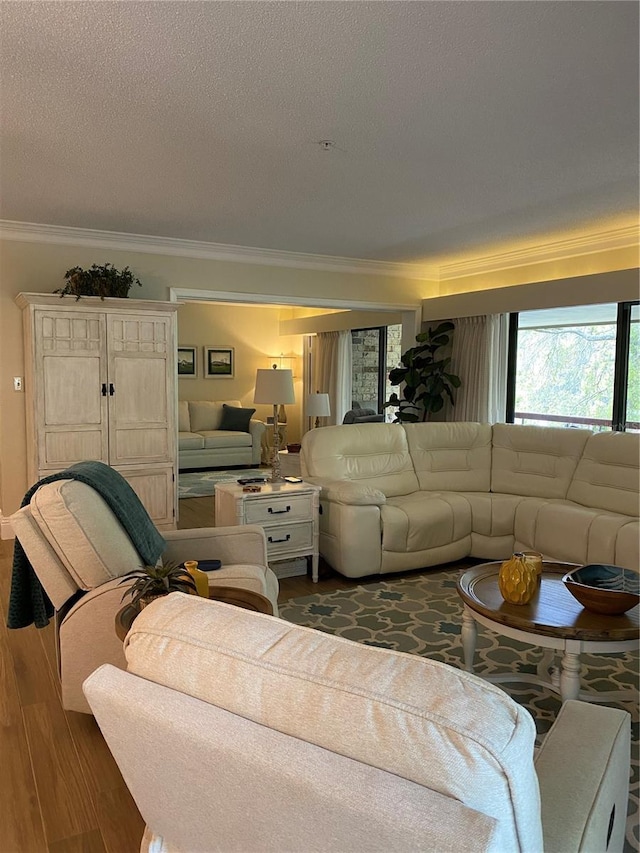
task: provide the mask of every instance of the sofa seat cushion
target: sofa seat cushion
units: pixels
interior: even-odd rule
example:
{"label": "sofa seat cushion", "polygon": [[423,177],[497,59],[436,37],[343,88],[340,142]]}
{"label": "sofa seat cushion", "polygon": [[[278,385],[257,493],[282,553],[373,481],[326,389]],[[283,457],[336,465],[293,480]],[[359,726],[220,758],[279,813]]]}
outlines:
{"label": "sofa seat cushion", "polygon": [[189,405],[187,401],[179,401],[178,406],[178,428],[179,432],[191,432],[189,409]]}
{"label": "sofa seat cushion", "polygon": [[413,552],[435,548],[455,542],[469,535],[471,531],[471,511],[469,503],[465,498],[453,493],[437,492],[416,492],[410,495],[391,498],[380,508],[382,523],[382,547],[384,551],[405,552]]}
{"label": "sofa seat cushion", "polygon": [[250,434],[245,432],[218,430],[212,431],[203,431],[201,434],[204,439],[204,449],[223,449],[231,447],[252,447],[252,438]]}
{"label": "sofa seat cushion", "polygon": [[533,761],[535,727],[531,716],[499,688],[437,661],[358,643],[231,606],[177,593],[149,605],[135,621],[124,644],[129,671],[288,735],[421,784],[498,820],[492,850],[541,850],[540,797]]}
{"label": "sofa seat cushion", "polygon": [[422,423],[404,425],[410,453],[421,489],[431,491],[467,491],[488,492],[490,488],[491,470],[491,453],[492,427],[488,424],[452,422],[429,423],[427,430]]}
{"label": "sofa seat cushion", "polygon": [[360,485],[373,487],[388,497],[398,495],[407,495],[418,490],[419,486],[408,447],[406,433],[399,424],[360,424],[332,426],[308,431],[304,436],[301,460],[301,469],[308,477],[329,480],[346,480]]}
{"label": "sofa seat cushion", "polygon": [[222,421],[224,404],[232,406],[241,406],[240,401],[236,400],[230,401],[189,401],[188,405],[189,409],[190,425],[191,432],[201,432],[219,429]]}
{"label": "sofa seat cushion", "polygon": [[471,532],[487,536],[493,536],[497,537],[513,535],[516,509],[524,498],[523,496],[498,493],[464,492],[460,494],[468,501],[471,508]]}
{"label": "sofa seat cushion", "polygon": [[186,431],[179,431],[178,436],[178,442],[179,450],[199,450],[204,448],[204,437],[198,433],[193,433]]}
{"label": "sofa seat cushion", "polygon": [[640,481],[640,442],[636,433],[604,432],[590,436],[576,470],[566,497],[579,504],[636,517],[640,514],[638,485]]}
{"label": "sofa seat cushion", "polygon": [[73,480],[61,480],[41,486],[35,493],[29,505],[34,519],[53,547],[58,557],[80,589],[90,590],[141,566],[141,559],[128,536],[102,497],[92,488],[81,482]]}
{"label": "sofa seat cushion", "polygon": [[[618,541],[622,534],[624,542],[626,534],[621,533],[629,525],[634,533],[637,529],[637,521],[628,516],[585,507],[570,501],[551,501],[529,498],[521,502],[516,511],[514,532],[517,547],[533,548],[558,560],[583,564],[596,563],[623,565],[622,555],[618,553]],[[631,568],[637,568],[637,562]]]}
{"label": "sofa seat cushion", "polygon": [[554,499],[564,499],[587,440],[591,433],[587,430],[577,430],[549,427],[524,426],[511,424],[494,424],[493,433],[491,488],[493,492]]}

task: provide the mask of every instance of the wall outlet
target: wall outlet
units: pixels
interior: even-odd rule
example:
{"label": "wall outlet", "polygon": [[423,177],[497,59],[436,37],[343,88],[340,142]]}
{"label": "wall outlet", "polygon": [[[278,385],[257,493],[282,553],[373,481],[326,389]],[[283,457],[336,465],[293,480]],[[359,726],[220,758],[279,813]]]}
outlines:
{"label": "wall outlet", "polygon": [[22,377],[14,377],[13,379],[14,391],[21,392],[23,389],[23,384]]}

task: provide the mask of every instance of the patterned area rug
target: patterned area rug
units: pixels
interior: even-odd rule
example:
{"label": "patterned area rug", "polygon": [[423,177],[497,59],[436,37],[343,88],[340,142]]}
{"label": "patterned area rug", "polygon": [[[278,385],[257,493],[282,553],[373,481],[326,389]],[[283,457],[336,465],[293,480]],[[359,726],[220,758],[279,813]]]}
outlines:
{"label": "patterned area rug", "polygon": [[[463,669],[463,654],[461,642],[461,604],[455,588],[458,570],[446,570],[397,580],[375,582],[350,589],[292,599],[279,606],[280,616],[290,622],[311,627],[359,642],[425,656]],[[492,633],[478,624],[475,670],[478,674],[509,670],[534,674],[543,654],[542,650]],[[637,686],[639,681],[639,655],[636,651],[626,654],[581,656],[583,689],[598,691]],[[514,699],[529,710],[535,720],[539,741],[549,729],[560,707],[560,697],[551,690],[522,683],[512,683],[503,686]],[[625,853],[638,850],[639,748],[639,715],[636,701],[610,704],[628,711],[632,716],[632,753],[629,808]]]}
{"label": "patterned area rug", "polygon": [[225,482],[235,482],[238,478],[262,476],[269,477],[272,471],[268,468],[257,469],[251,468],[239,468],[231,470],[220,470],[193,472],[180,472],[179,476],[178,491],[179,498],[204,497],[214,495],[216,483]]}

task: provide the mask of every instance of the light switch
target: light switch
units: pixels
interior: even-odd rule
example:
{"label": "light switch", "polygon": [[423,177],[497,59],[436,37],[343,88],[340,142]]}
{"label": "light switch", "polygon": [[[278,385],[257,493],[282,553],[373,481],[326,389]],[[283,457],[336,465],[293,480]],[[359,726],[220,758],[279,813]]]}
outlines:
{"label": "light switch", "polygon": [[14,391],[20,392],[23,388],[22,379],[22,377],[14,377],[13,380],[14,387]]}

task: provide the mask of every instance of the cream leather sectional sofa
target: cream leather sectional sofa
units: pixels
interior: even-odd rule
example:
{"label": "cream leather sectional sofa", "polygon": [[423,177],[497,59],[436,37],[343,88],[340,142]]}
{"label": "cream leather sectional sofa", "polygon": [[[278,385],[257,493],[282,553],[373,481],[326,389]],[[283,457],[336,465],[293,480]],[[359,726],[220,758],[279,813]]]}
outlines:
{"label": "cream leather sectional sofa", "polygon": [[318,428],[307,433],[302,441],[301,468],[305,480],[321,485],[320,553],[334,569],[351,578],[434,566],[469,556],[491,560],[503,559],[518,549],[538,549],[546,558],[579,563],[608,563],[639,570],[639,530],[640,436],[635,434],[501,424],[453,423],[422,423],[414,424],[367,424]]}
{"label": "cream leather sectional sofa", "polygon": [[242,407],[239,400],[217,401],[180,401],[178,413],[178,435],[179,469],[216,467],[249,466],[258,466],[261,461],[261,442],[267,425],[260,420],[252,418],[249,423],[249,432],[221,429],[224,411],[223,406]]}

